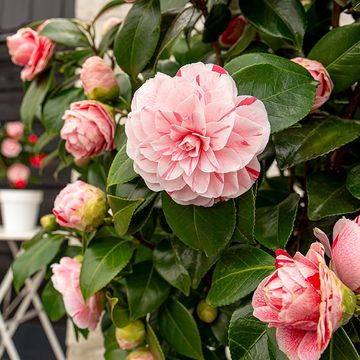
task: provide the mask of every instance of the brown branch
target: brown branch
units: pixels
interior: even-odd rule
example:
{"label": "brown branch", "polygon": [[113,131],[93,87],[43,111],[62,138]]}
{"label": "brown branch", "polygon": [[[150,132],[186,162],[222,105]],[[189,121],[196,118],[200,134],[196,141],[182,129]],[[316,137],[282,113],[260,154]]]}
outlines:
{"label": "brown branch", "polygon": [[150,250],[154,250],[155,249],[155,245],[145,240],[139,232],[137,232],[132,235],[141,245],[142,245],[150,249]]}
{"label": "brown branch", "polygon": [[335,28],[339,26],[339,21],[340,15],[342,8],[335,0],[333,0],[333,7],[331,23],[332,28]]}

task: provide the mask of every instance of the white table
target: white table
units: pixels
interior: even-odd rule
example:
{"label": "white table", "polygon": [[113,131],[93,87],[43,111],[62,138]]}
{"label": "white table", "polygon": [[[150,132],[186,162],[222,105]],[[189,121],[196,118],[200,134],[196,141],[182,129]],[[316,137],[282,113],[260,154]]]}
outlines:
{"label": "white table", "polygon": [[[6,350],[11,360],[20,360],[20,358],[13,341],[12,338],[20,324],[36,316],[39,317],[42,326],[57,360],[66,360],[59,342],[49,319],[43,308],[42,303],[37,292],[41,284],[44,277],[44,271],[37,273],[33,278],[26,281],[24,287],[16,297],[11,302],[11,297],[12,281],[13,277],[11,268],[10,267],[0,284],[0,305],[3,303],[2,311],[0,311],[0,360],[6,348]],[[25,241],[31,239],[38,230],[37,228],[31,231],[15,233],[8,233],[0,226],[0,240],[7,243],[14,258],[17,256],[20,250],[15,241]],[[34,310],[28,312],[28,308],[32,302]],[[13,316],[9,318],[6,316],[16,310]]]}

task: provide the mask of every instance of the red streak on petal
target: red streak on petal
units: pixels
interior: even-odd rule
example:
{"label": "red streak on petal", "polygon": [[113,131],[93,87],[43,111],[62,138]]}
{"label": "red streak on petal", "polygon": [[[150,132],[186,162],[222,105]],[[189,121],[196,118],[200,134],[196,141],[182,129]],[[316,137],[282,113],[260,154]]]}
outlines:
{"label": "red streak on petal", "polygon": [[254,103],[257,99],[256,97],[251,96],[249,97],[248,97],[242,100],[237,106],[250,105]]}
{"label": "red streak on petal", "polygon": [[260,173],[260,172],[256,170],[246,166],[245,169],[256,179],[257,179]]}
{"label": "red streak on petal", "polygon": [[226,70],[220,66],[218,65],[213,65],[212,70],[213,71],[218,73],[222,75],[223,74],[228,74]]}

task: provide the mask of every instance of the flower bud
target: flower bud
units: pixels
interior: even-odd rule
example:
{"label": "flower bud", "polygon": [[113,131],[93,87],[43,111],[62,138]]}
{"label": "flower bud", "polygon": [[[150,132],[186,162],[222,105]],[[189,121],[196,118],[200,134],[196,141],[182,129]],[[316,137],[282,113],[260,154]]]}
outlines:
{"label": "flower bud", "polygon": [[84,257],[81,255],[76,255],[73,259],[79,263],[82,264]]}
{"label": "flower bud", "polygon": [[206,323],[212,323],[216,318],[218,314],[218,312],[217,308],[215,308],[209,305],[205,300],[201,300],[197,306],[197,314],[200,319],[201,320]]}
{"label": "flower bud", "polygon": [[11,186],[16,187],[14,188],[20,189],[25,188],[28,182],[28,180],[30,176],[30,169],[26,166],[24,164],[18,163],[13,163],[7,170],[6,176]]}
{"label": "flower bud", "polygon": [[1,146],[1,151],[2,155],[8,158],[14,158],[18,156],[21,152],[22,151],[22,147],[20,143],[18,141],[11,138],[5,138],[2,143]]}
{"label": "flower bud", "polygon": [[145,348],[142,348],[138,349],[129,353],[126,359],[127,360],[154,360],[152,353]]}
{"label": "flower bud", "polygon": [[11,138],[15,140],[19,140],[22,136],[24,131],[24,127],[22,123],[19,121],[14,121],[6,124],[5,127],[6,135]]}
{"label": "flower bud", "polygon": [[85,91],[89,99],[103,101],[110,100],[115,98],[119,96],[119,89],[115,75],[109,65],[101,58],[97,56],[92,56],[85,61],[82,67],[80,74],[80,78],[82,82]]}
{"label": "flower bud", "polygon": [[228,48],[234,45],[243,35],[245,30],[249,25],[248,21],[246,20],[244,16],[241,15],[236,17],[230,21],[230,22],[224,31],[219,37],[219,42],[221,46]]}
{"label": "flower bud", "polygon": [[122,22],[121,21],[119,18],[115,17],[109,17],[104,23],[101,30],[101,35],[103,36],[110,30],[117,25],[118,25]]}
{"label": "flower bud", "polygon": [[58,228],[58,224],[56,223],[56,219],[55,215],[51,214],[47,214],[47,215],[42,216],[40,220],[40,223],[44,230],[49,231],[53,231],[57,229]]}
{"label": "flower bud", "polygon": [[135,320],[130,322],[127,326],[120,328],[116,328],[115,336],[120,348],[124,350],[132,349],[136,347],[144,341],[145,337],[145,328],[143,322],[139,320]]}

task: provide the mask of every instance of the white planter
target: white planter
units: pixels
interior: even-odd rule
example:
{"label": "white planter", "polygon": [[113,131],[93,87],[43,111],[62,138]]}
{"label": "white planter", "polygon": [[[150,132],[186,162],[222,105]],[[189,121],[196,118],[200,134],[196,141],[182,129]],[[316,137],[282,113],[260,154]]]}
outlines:
{"label": "white planter", "polygon": [[35,229],[39,213],[39,208],[43,198],[43,191],[39,190],[9,189],[1,189],[0,194],[1,211],[4,230],[7,232],[18,233]]}

